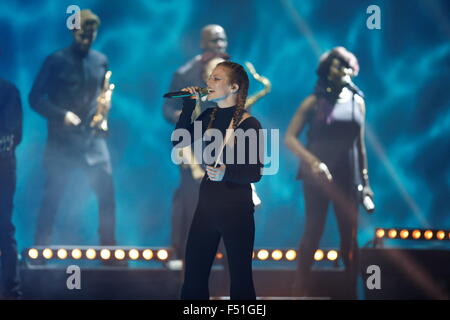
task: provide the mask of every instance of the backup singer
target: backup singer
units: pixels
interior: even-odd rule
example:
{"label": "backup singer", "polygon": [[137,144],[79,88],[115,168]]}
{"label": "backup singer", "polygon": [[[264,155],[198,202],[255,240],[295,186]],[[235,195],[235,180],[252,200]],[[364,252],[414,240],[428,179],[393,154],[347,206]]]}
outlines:
{"label": "backup singer", "polygon": [[[364,186],[362,194],[373,197],[373,193],[369,185],[364,137],[365,105],[363,98],[347,88],[349,77],[356,76],[359,71],[358,61],[354,55],[342,47],[337,47],[322,56],[317,71],[318,79],[314,92],[301,103],[290,124],[285,137],[286,144],[302,161],[297,179],[303,179],[306,220],[303,237],[300,244],[298,266],[298,277],[295,290],[298,295],[307,295],[310,290],[310,269],[312,265],[314,253],[318,246],[323,232],[329,203],[333,204],[341,241],[341,256],[345,265],[348,282],[348,298],[356,298],[356,285],[358,262],[357,231],[358,201],[356,186],[360,184]],[[297,138],[307,125],[309,128],[306,148]]]}
{"label": "backup singer", "polygon": [[[247,139],[245,146],[245,164],[237,164],[236,159],[233,164],[227,163],[225,150],[223,153],[222,165],[216,167],[209,163],[207,167],[207,172],[203,178],[200,186],[198,203],[190,229],[187,243],[185,276],[181,294],[182,299],[209,299],[208,282],[211,268],[220,239],[223,238],[226,249],[231,281],[230,295],[231,299],[256,299],[252,276],[252,257],[255,232],[251,183],[259,181],[261,177],[262,162],[257,155],[258,161],[253,164],[249,161],[251,157],[250,150],[250,143]],[[223,138],[227,128],[247,130],[252,129],[258,131],[261,127],[259,122],[245,111],[245,105],[249,83],[248,76],[241,65],[226,61],[217,65],[207,82],[207,86],[210,91],[207,100],[216,102],[218,106],[214,108],[208,108],[196,120],[201,121],[203,133],[208,134],[210,128],[219,129]],[[191,116],[196,103],[194,99],[184,99],[182,112],[175,129],[188,129],[192,137],[194,133],[194,125],[191,121]],[[196,93],[197,102],[199,100],[198,87],[190,87],[183,89],[193,94]],[[173,142],[178,147],[182,147],[186,144]],[[259,150],[260,143],[259,137],[256,146]],[[207,146],[212,142],[206,142]]]}

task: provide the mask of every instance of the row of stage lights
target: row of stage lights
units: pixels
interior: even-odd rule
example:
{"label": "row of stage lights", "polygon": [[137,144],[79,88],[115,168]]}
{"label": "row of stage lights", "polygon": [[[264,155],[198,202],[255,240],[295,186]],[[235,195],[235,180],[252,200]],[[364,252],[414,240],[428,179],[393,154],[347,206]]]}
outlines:
{"label": "row of stage lights", "polygon": [[[34,260],[43,258],[47,260],[54,259],[64,260],[69,259],[80,260],[78,259],[99,260],[146,260],[167,261],[170,257],[171,251],[167,249],[150,249],[134,248],[130,249],[120,248],[78,248],[56,247],[48,248],[40,247],[25,249],[24,253],[28,259]],[[253,259],[261,261],[296,261],[298,253],[295,249],[258,249],[253,252]],[[314,254],[314,260],[319,261],[325,260],[334,261],[338,258],[338,251],[334,250],[327,250],[317,249]],[[219,252],[215,255],[218,260],[223,259],[224,255]]]}
{"label": "row of stage lights", "polygon": [[441,241],[446,240],[450,240],[450,231],[446,230],[419,229],[393,228],[385,229],[381,228],[377,228],[375,234],[376,239],[392,239],[415,240],[439,240]]}

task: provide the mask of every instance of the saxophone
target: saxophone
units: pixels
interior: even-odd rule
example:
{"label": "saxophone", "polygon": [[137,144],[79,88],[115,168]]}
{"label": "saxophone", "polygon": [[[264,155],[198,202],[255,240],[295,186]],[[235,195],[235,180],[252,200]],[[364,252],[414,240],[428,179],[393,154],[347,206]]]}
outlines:
{"label": "saxophone", "polygon": [[245,108],[248,109],[253,106],[253,104],[270,92],[272,86],[270,81],[265,77],[258,74],[255,69],[252,63],[248,62],[245,62],[245,64],[251,74],[254,78],[256,80],[264,85],[264,88],[258,92],[251,96],[247,98]]}
{"label": "saxophone", "polygon": [[[248,62],[245,62],[246,67],[254,78],[256,80],[264,85],[264,88],[253,95],[248,97],[245,105],[245,109],[249,109],[251,107],[260,99],[266,95],[271,91],[271,82],[265,77],[258,74],[255,69],[252,63]],[[260,198],[257,193],[255,184],[251,183],[252,193],[252,199],[255,206],[256,207],[260,206],[262,202]]]}
{"label": "saxophone", "polygon": [[94,115],[90,124],[90,127],[98,130],[105,133],[108,132],[108,117],[109,111],[111,107],[111,101],[113,92],[115,85],[110,83],[110,80],[112,73],[111,71],[106,71],[102,89],[100,94],[97,99],[97,109],[95,115]]}

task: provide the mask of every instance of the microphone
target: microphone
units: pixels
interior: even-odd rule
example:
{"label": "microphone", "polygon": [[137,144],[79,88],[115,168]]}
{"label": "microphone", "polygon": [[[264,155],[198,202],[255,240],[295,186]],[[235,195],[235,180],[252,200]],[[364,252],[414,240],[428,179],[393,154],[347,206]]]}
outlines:
{"label": "microphone", "polygon": [[[175,92],[170,92],[163,95],[164,98],[178,98],[191,97],[196,95],[189,92],[185,91],[177,91]],[[200,91],[200,96],[202,97],[208,94],[209,93],[209,89],[207,88],[200,88],[199,93]]]}
{"label": "microphone", "polygon": [[350,75],[347,75],[343,77],[344,86],[346,87],[354,93],[359,95],[363,98],[364,98],[364,94],[363,93],[352,81]]}
{"label": "microphone", "polygon": [[362,197],[363,186],[361,185],[362,184],[358,185],[358,191],[359,191],[361,196],[360,199],[361,199],[361,203],[366,211],[366,212],[370,214],[374,212],[375,210],[375,205],[372,199],[369,195]]}

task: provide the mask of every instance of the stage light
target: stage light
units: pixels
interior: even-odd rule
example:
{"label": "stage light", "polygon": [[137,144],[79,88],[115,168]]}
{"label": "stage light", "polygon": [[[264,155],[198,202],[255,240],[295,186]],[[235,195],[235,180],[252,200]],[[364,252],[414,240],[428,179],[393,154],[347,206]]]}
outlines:
{"label": "stage light", "polygon": [[409,234],[409,231],[405,229],[403,230],[401,230],[400,232],[400,236],[403,240],[404,239],[408,238]]}
{"label": "stage light", "polygon": [[216,259],[222,259],[223,258],[223,254],[221,252],[217,252],[216,255]]}
{"label": "stage light", "polygon": [[168,258],[168,254],[167,250],[161,249],[162,250],[158,250],[157,255],[158,259],[161,260],[166,260]]}
{"label": "stage light", "polygon": [[390,229],[388,233],[389,238],[394,239],[397,235],[397,231],[394,229]]}
{"label": "stage light", "polygon": [[37,259],[39,255],[39,251],[37,249],[31,248],[33,249],[28,250],[28,256],[32,259]]}
{"label": "stage light", "polygon": [[425,239],[429,240],[432,239],[433,235],[433,232],[430,230],[426,230],[424,233],[424,235]]}
{"label": "stage light", "polygon": [[269,252],[267,250],[263,249],[261,250],[259,250],[257,254],[258,259],[263,261],[264,260],[268,259],[269,255]]}
{"label": "stage light", "polygon": [[87,250],[86,250],[85,254],[87,259],[92,260],[96,258],[96,251],[94,249],[90,248]]}
{"label": "stage light", "polygon": [[130,258],[130,259],[135,260],[139,258],[139,251],[135,249],[131,249],[128,253],[128,254]]}
{"label": "stage light", "polygon": [[412,233],[412,237],[415,239],[419,239],[421,236],[421,232],[418,230],[414,230]]}
{"label": "stage light", "polygon": [[66,249],[62,248],[60,249],[58,249],[57,254],[58,258],[62,260],[66,259],[68,255],[68,253]]}
{"label": "stage light", "polygon": [[110,258],[111,257],[111,253],[110,250],[106,249],[102,249],[100,252],[100,255],[102,259],[106,260]]}
{"label": "stage light", "polygon": [[441,230],[442,231],[438,231],[436,235],[437,239],[442,240],[445,238],[445,232]]}
{"label": "stage light", "polygon": [[153,251],[151,249],[147,249],[143,251],[142,255],[145,260],[151,260],[153,257]]}
{"label": "stage light", "polygon": [[125,257],[125,251],[121,249],[117,249],[116,251],[115,249],[114,255],[117,260],[123,260]]}
{"label": "stage light", "polygon": [[297,255],[296,251],[291,249],[289,250],[285,253],[285,256],[288,261],[292,261],[296,259]]}
{"label": "stage light", "polygon": [[271,254],[273,260],[278,261],[282,259],[283,255],[282,251],[277,249],[272,252],[272,256]]}
{"label": "stage light", "polygon": [[71,253],[72,257],[72,258],[77,260],[81,258],[82,257],[82,253],[80,249],[73,249]]}
{"label": "stage light", "polygon": [[335,261],[338,257],[338,254],[336,250],[331,250],[329,251],[328,251],[327,255],[327,259],[331,261]]}
{"label": "stage light", "polygon": [[51,259],[53,256],[53,251],[51,249],[47,248],[45,249],[44,249],[42,253],[43,257],[47,259]]}
{"label": "stage light", "polygon": [[376,237],[379,238],[383,238],[385,235],[385,231],[382,229],[378,229],[376,232]]}
{"label": "stage light", "polygon": [[324,257],[324,252],[322,250],[318,249],[317,251],[316,249],[314,256],[314,260],[319,261],[323,259]]}

